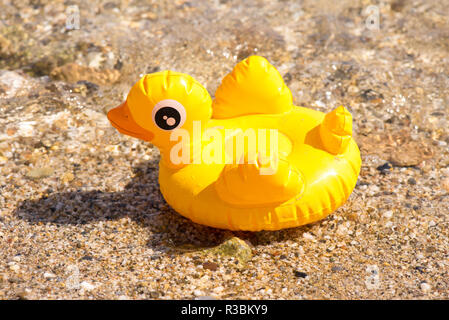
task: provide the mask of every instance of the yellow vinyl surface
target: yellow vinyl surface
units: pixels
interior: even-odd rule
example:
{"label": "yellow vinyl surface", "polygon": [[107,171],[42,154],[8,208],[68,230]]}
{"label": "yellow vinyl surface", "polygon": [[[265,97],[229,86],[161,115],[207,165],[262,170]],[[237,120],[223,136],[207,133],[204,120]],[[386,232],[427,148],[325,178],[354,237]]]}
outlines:
{"label": "yellow vinyl surface", "polygon": [[[125,103],[107,113],[109,120],[120,132],[151,142],[160,149],[159,182],[161,191],[166,201],[179,213],[197,223],[224,229],[256,231],[261,230],[276,230],[304,225],[324,218],[344,203],[354,189],[361,166],[360,152],[352,136],[352,116],[342,105],[327,114],[314,110],[293,105],[291,92],[285,85],[279,72],[262,57],[252,56],[236,65],[233,71],[225,77],[212,100],[205,88],[190,76],[172,71],[164,71],[144,76],[133,86]],[[166,129],[177,124],[193,137],[196,123],[201,123],[201,135],[212,127],[224,137],[226,130],[237,129],[254,131],[259,142],[258,129],[278,131],[278,144],[277,169],[274,174],[261,174],[261,169],[268,164],[256,157],[252,163],[238,163],[235,152],[231,163],[192,163],[195,152],[207,152],[209,140],[189,145],[191,161],[187,164],[177,164],[172,161],[171,151],[178,142],[170,140],[171,129]],[[156,112],[166,105],[171,107],[166,115]],[[245,151],[245,160],[255,156]],[[223,143],[223,160],[228,151]]]}

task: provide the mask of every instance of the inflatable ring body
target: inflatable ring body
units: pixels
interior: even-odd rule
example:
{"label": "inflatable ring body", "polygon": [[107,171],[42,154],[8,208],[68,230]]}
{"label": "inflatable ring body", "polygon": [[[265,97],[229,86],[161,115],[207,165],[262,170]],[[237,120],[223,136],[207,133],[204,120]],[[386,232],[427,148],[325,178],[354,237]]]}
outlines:
{"label": "inflatable ring body", "polygon": [[[343,105],[326,114],[312,109],[293,105],[291,92],[285,85],[278,71],[262,57],[251,56],[238,64],[231,73],[225,77],[212,100],[206,89],[190,76],[172,71],[164,71],[144,76],[132,88],[125,102],[108,113],[109,120],[120,132],[151,142],[160,149],[159,178],[160,190],[166,201],[179,213],[197,223],[222,229],[255,231],[262,230],[276,230],[304,225],[322,219],[345,203],[355,186],[361,167],[360,152],[352,136],[352,116]],[[248,145],[256,143],[260,148],[259,141],[264,141],[265,150],[251,149]],[[239,149],[238,141],[241,137],[244,147]]]}

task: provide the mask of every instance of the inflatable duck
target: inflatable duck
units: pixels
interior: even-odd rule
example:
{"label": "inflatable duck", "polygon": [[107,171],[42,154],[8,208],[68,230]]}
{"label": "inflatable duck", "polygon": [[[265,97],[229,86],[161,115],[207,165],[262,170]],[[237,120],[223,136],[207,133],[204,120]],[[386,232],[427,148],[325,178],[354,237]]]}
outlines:
{"label": "inflatable duck", "polygon": [[[237,64],[231,73],[226,76],[217,90],[213,101],[206,89],[189,75],[171,71],[166,71],[145,75],[131,89],[125,102],[108,112],[108,119],[119,132],[150,142],[160,149],[159,178],[160,190],[166,201],[179,213],[197,223],[222,229],[255,231],[264,230],[276,230],[304,225],[323,219],[346,201],[356,184],[361,165],[360,152],[352,136],[352,116],[343,105],[326,114],[307,108],[294,106],[291,93],[277,70],[264,57],[252,56]],[[244,134],[244,148],[236,146],[235,141]],[[266,150],[250,148],[255,142]]]}

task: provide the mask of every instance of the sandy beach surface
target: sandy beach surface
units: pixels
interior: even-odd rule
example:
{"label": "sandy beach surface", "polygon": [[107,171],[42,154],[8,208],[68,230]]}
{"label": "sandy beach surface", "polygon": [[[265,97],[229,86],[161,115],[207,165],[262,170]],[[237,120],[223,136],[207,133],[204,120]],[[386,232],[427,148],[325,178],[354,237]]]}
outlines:
{"label": "sandy beach surface", "polygon": [[[399,299],[449,299],[449,1],[436,0],[348,1],[317,0],[289,1],[241,1],[227,0],[205,1],[123,1],[0,0],[0,299]],[[104,112],[122,102],[133,83],[146,73],[169,69],[191,74],[213,94],[222,79],[237,62],[253,54],[264,56],[279,70],[294,95],[295,104],[326,112],[340,105],[346,106],[354,116],[354,136],[361,150],[363,164],[357,185],[346,204],[322,221],[302,227],[274,232],[231,232],[198,225],[177,214],[163,200],[157,183],[159,152],[152,145],[118,133],[108,122]]]}

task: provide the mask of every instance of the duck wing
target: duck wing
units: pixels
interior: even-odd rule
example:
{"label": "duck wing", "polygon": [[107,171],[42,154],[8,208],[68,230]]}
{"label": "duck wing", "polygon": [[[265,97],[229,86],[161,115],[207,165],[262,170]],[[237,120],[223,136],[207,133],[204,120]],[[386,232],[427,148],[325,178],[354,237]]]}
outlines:
{"label": "duck wing", "polygon": [[298,197],[304,192],[305,186],[305,181],[303,176],[300,171],[293,167],[285,158],[276,159],[264,157],[263,161],[259,155],[254,163],[232,164],[227,164],[215,184],[216,192],[222,200],[230,204],[241,207],[250,206],[262,206],[281,203],[286,201],[296,196]]}
{"label": "duck wing", "polygon": [[255,114],[271,114],[287,112],[292,109],[292,94],[284,82],[280,74],[265,58],[258,56],[251,56],[236,65],[231,73],[224,77],[221,84],[216,91],[213,103],[213,114],[212,118],[219,119],[231,118],[244,115]]}

